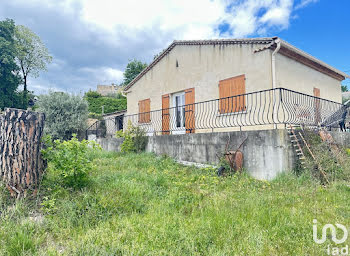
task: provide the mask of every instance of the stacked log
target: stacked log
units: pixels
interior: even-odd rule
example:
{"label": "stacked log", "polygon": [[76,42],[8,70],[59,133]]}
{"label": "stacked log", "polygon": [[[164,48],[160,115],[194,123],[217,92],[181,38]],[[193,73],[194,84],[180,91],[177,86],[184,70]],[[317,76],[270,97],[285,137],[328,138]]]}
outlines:
{"label": "stacked log", "polygon": [[45,119],[45,115],[37,112],[7,108],[2,116],[0,114],[0,178],[6,185],[12,196],[18,196],[25,194],[27,190],[36,189],[39,183],[44,170],[46,167],[46,162],[44,161],[40,152],[41,148],[41,139],[43,135],[43,131]]}

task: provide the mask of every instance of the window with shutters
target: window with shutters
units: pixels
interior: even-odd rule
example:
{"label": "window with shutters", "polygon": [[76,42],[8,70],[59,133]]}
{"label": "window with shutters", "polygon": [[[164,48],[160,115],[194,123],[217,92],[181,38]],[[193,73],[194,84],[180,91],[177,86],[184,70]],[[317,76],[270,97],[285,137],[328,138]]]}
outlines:
{"label": "window with shutters", "polygon": [[228,113],[241,112],[246,110],[245,99],[245,75],[238,76],[219,81],[219,110],[221,114]]}
{"label": "window with shutters", "polygon": [[150,108],[150,99],[147,99],[139,101],[139,123],[149,123],[151,121]]}

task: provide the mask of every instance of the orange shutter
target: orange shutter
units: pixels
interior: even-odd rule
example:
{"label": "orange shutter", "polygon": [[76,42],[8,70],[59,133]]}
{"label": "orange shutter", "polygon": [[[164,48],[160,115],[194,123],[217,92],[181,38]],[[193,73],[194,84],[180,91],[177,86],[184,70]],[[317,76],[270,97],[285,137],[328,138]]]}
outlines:
{"label": "orange shutter", "polygon": [[169,94],[167,94],[162,96],[162,133],[163,135],[170,134],[170,120],[169,109],[170,105],[169,100]]}
{"label": "orange shutter", "polygon": [[220,113],[228,113],[244,111],[246,107],[245,106],[245,96],[242,94],[245,94],[245,75],[241,75],[239,76],[219,81],[219,96],[220,100],[219,105],[219,109]]}
{"label": "orange shutter", "polygon": [[185,92],[185,123],[186,133],[194,133],[195,131],[195,89],[193,88],[189,89],[186,89]]}
{"label": "orange shutter", "polygon": [[139,123],[149,123],[150,121],[150,99],[147,99],[139,101]]}
{"label": "orange shutter", "polygon": [[320,97],[320,89],[315,87],[314,87],[313,91],[314,93],[315,98],[316,97]]}
{"label": "orange shutter", "polygon": [[[318,124],[321,120],[320,105],[320,100],[315,98],[314,100],[315,108],[315,124],[318,125]],[[313,90],[314,96],[319,98],[320,96],[320,90],[321,89],[313,87],[315,88]]]}
{"label": "orange shutter", "polygon": [[226,98],[230,96],[231,87],[230,80],[223,80],[219,82],[219,87],[220,109],[220,113],[228,113],[233,111],[231,111],[232,105],[232,99],[228,98]]}

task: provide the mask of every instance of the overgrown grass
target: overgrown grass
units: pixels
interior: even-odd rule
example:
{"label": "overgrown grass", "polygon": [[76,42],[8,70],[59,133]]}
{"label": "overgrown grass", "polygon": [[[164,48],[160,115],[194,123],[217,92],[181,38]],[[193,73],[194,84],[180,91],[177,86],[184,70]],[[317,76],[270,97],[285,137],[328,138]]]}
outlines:
{"label": "overgrown grass", "polygon": [[96,168],[91,174],[92,179],[88,187],[80,191],[73,191],[59,187],[53,174],[47,175],[42,186],[39,204],[46,205],[37,207],[35,200],[21,200],[16,203],[7,197],[7,192],[2,186],[0,201],[1,212],[0,241],[0,254],[5,255],[192,255],[325,255],[330,239],[323,245],[316,245],[312,238],[312,230],[313,218],[318,220],[320,231],[321,225],[328,223],[339,223],[350,227],[350,189],[346,183],[336,182],[327,187],[322,187],[310,177],[286,174],[271,182],[255,180],[244,174],[225,178],[217,177],[214,170],[182,166],[167,158],[161,158],[148,154],[123,154],[103,152],[90,152]]}

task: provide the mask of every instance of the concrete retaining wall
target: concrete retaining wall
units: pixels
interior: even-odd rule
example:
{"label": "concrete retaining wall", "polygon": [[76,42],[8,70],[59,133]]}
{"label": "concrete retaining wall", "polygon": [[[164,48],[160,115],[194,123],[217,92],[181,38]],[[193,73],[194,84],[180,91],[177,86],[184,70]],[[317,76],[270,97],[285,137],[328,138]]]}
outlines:
{"label": "concrete retaining wall", "polygon": [[[230,140],[229,150],[236,150],[239,145],[247,138],[241,149],[244,155],[244,167],[254,178],[270,180],[276,177],[279,173],[292,170],[295,162],[295,156],[289,138],[288,132],[283,129],[277,129],[273,130],[245,131],[210,133],[187,134],[177,135],[149,136],[146,152],[153,152],[158,155],[166,154],[180,161],[208,164],[217,164],[219,159],[216,155],[224,152],[227,142]],[[97,138],[92,135],[88,138],[96,141],[101,145],[103,149],[110,151],[120,151],[120,146],[123,142],[123,138]],[[350,133],[330,132],[336,142],[340,145],[350,147]]]}
{"label": "concrete retaining wall", "polygon": [[147,152],[153,152],[157,154],[166,154],[179,160],[200,163],[218,163],[218,159],[217,155],[224,152],[227,143],[230,139],[230,144],[229,149],[236,150],[243,141],[247,138],[241,149],[244,155],[244,168],[254,177],[260,179],[265,179],[269,180],[274,178],[279,173],[286,171],[292,170],[294,165],[294,156],[287,132],[284,130],[265,130],[261,131],[249,131],[199,134],[189,134],[165,136],[157,136],[149,137],[147,148]]}
{"label": "concrete retaining wall", "polygon": [[[231,142],[230,143],[229,149],[234,150],[247,138],[241,149],[244,155],[244,167],[254,178],[271,180],[279,173],[292,170],[294,165],[294,154],[292,150],[287,131],[283,130],[263,130],[261,131],[251,131],[231,132],[213,133],[189,134],[162,136],[150,136],[148,142],[146,149],[147,152],[153,152],[158,155],[165,154],[181,161],[209,164],[218,164],[218,159],[217,154],[223,153],[229,138]],[[103,139],[100,138],[96,140],[105,150],[114,151],[120,151],[120,145],[124,139],[116,138]]]}
{"label": "concrete retaining wall", "polygon": [[97,142],[104,150],[109,151],[115,151],[120,152],[120,147],[124,139],[122,138],[97,138],[96,140],[96,136],[92,135],[94,136],[89,136],[88,140],[93,140]]}
{"label": "concrete retaining wall", "polygon": [[330,132],[333,138],[336,143],[345,147],[350,147],[350,133],[348,132]]}

